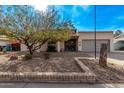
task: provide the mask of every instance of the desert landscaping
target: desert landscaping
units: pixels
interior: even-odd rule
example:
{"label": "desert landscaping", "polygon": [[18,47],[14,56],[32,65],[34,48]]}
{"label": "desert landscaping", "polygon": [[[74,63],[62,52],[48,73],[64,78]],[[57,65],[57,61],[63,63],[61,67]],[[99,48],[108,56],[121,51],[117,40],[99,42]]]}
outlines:
{"label": "desert landscaping", "polygon": [[[26,60],[23,59],[25,53],[24,52],[22,53],[15,52],[13,53],[9,53],[3,54],[0,56],[4,56],[5,62],[3,59],[0,63],[0,72],[6,72],[23,73],[27,72],[32,73],[50,72],[67,73],[84,73],[85,71],[84,69],[84,72],[76,62],[74,59],[79,57],[79,59],[84,65],[90,69],[90,71],[94,73],[96,77],[95,83],[98,84],[106,83],[107,84],[114,84],[123,83],[124,81],[124,70],[123,66],[117,65],[110,63],[107,64],[107,67],[102,67],[93,59],[81,59],[81,57],[88,57],[90,58],[91,56],[85,53],[79,52],[66,52],[60,53],[54,52],[50,53],[47,52],[35,53],[32,59]],[[17,57],[17,59],[11,59],[12,55],[13,56]],[[47,53],[48,53],[47,58],[45,57]]]}

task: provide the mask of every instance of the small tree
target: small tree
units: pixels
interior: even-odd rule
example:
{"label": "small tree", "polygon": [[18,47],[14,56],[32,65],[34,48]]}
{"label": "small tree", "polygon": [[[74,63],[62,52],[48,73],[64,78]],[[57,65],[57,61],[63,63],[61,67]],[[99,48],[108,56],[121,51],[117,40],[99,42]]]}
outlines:
{"label": "small tree", "polygon": [[33,7],[29,6],[6,6],[8,11],[5,12],[7,13],[2,12],[1,14],[2,20],[1,18],[2,24],[0,25],[1,29],[5,30],[4,32],[6,36],[10,37],[10,38],[19,40],[22,43],[26,45],[31,55],[33,55],[33,54],[36,50],[40,49],[42,45],[44,45],[47,41],[51,40],[58,41],[64,41],[69,39],[71,35],[72,31],[72,30],[74,27],[71,21],[70,20],[60,19],[58,13],[58,12],[53,9],[51,10],[47,10],[46,12],[42,12],[34,9]]}
{"label": "small tree", "polygon": [[118,31],[115,31],[114,36],[115,37],[119,36],[120,35],[124,33],[120,30],[116,30]]}

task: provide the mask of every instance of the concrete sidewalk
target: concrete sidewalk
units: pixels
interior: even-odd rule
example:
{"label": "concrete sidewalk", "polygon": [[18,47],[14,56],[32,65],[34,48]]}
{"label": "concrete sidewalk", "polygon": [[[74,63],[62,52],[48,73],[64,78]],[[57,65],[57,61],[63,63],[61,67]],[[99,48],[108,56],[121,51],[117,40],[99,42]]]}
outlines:
{"label": "concrete sidewalk", "polygon": [[[108,57],[107,61],[110,63],[116,64],[124,66],[124,51],[123,53],[117,52],[111,52],[113,53],[108,53]],[[93,57],[94,57],[94,53],[86,53],[88,54]],[[97,62],[99,58],[99,53],[97,53]]]}
{"label": "concrete sidewalk", "polygon": [[[90,84],[76,83],[0,83],[0,88],[113,88],[114,86],[110,84]],[[124,85],[123,85],[120,87],[124,87]]]}

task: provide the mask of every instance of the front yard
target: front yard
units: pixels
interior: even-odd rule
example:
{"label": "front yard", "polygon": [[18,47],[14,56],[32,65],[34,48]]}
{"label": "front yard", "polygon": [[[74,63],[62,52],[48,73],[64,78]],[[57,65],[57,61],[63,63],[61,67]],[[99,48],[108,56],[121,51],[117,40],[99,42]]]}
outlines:
{"label": "front yard", "polygon": [[3,72],[81,72],[81,70],[76,64],[73,59],[64,58],[58,57],[51,58],[47,60],[42,59],[44,58],[37,57],[30,60],[26,61],[21,60],[9,61],[4,63],[0,65],[0,71]]}
{"label": "front yard", "polygon": [[[33,58],[34,59],[26,60],[27,61],[22,60],[22,55],[26,54],[24,53],[15,53],[15,55],[19,55],[18,60],[11,60],[10,62],[9,58],[11,55],[11,53],[3,55],[0,55],[0,59],[2,59],[0,63],[0,72],[25,73],[25,72],[36,73],[45,72],[66,73],[73,73],[73,75],[78,74],[79,78],[78,79],[80,78],[80,80],[86,78],[87,81],[88,76],[86,77],[82,76],[89,73],[84,73],[86,72],[85,69],[81,69],[80,65],[78,65],[74,59],[74,57],[90,57],[90,56],[82,52],[65,52],[63,53],[50,53],[50,58],[48,59],[44,59],[43,53],[36,53]],[[109,84],[120,83],[124,83],[124,67],[123,67],[119,65],[108,63],[108,67],[104,68],[100,67],[96,61],[87,59],[80,59],[81,62],[87,67],[88,67],[91,73],[95,74],[96,78],[96,82],[94,83],[105,83]],[[75,76],[70,76],[68,77],[72,79],[74,77],[75,79]],[[61,76],[60,74],[59,78]],[[67,74],[69,75],[71,74]]]}
{"label": "front yard", "polygon": [[[25,53],[26,52],[21,52],[23,53],[10,53],[3,55],[2,54],[0,58],[2,59],[0,63],[0,71],[3,72],[81,72],[81,70],[76,63],[73,58],[73,57],[78,56],[80,56],[81,54],[79,53],[70,53],[72,52],[68,53],[50,53],[50,59],[44,59],[44,53],[37,53],[33,55],[35,56],[31,59],[30,60],[26,60],[24,61],[22,57]],[[9,59],[11,55],[18,55],[18,60],[9,60]],[[87,55],[82,53],[82,55],[83,56],[87,56]]]}

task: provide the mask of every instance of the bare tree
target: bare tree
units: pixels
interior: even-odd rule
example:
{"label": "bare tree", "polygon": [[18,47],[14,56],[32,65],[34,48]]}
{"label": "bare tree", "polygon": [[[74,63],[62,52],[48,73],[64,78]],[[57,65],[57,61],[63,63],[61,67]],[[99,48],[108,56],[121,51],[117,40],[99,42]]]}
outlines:
{"label": "bare tree", "polygon": [[42,45],[44,45],[47,41],[51,40],[60,41],[65,41],[69,39],[72,33],[72,29],[74,29],[74,27],[71,21],[66,19],[67,20],[63,19],[65,20],[59,18],[60,14],[59,16],[58,12],[53,9],[51,10],[48,9],[46,12],[43,12],[36,10],[31,6],[5,6],[1,7],[1,11],[3,7],[6,7],[6,13],[5,10],[1,12],[0,18],[1,17],[0,21],[2,21],[0,27],[0,28],[4,30],[5,35],[13,39],[17,39],[18,40],[22,43],[26,45],[29,50],[30,54],[33,55],[33,54],[36,50],[40,49]]}

